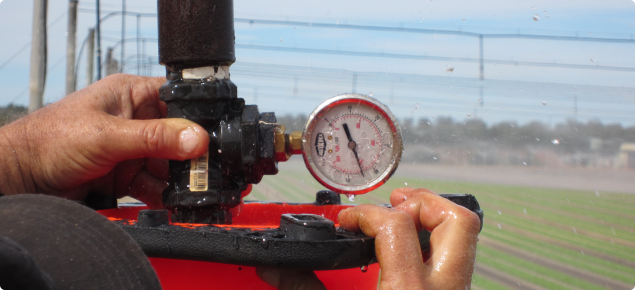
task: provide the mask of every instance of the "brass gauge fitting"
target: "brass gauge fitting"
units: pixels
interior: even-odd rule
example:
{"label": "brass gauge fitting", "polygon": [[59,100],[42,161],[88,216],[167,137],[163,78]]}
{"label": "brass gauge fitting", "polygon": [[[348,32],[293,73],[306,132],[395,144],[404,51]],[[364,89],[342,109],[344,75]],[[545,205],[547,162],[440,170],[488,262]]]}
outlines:
{"label": "brass gauge fitting", "polygon": [[283,162],[288,160],[291,155],[298,154],[302,154],[302,131],[295,131],[290,134],[285,134],[286,126],[279,124],[274,128],[274,137],[275,159],[279,162]]}

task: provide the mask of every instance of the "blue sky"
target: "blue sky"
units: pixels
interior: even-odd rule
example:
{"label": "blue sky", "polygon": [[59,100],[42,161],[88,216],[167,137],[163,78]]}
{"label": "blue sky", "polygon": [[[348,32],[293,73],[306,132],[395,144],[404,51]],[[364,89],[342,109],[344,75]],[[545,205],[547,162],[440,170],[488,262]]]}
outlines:
{"label": "blue sky", "polygon": [[[635,88],[635,72],[508,65],[490,62],[485,64],[485,81],[479,81],[478,63],[318,53],[271,51],[244,48],[250,45],[289,49],[318,49],[338,52],[342,51],[476,59],[478,55],[478,39],[452,35],[419,34],[236,23],[237,60],[232,70],[232,78],[239,87],[239,95],[249,103],[257,102],[262,111],[275,111],[279,114],[292,113],[308,113],[323,100],[334,95],[352,91],[352,73],[358,74],[356,92],[370,94],[388,104],[398,117],[427,118],[447,114],[459,120],[478,117],[489,123],[510,120],[525,123],[533,120],[554,123],[575,117],[582,121],[596,118],[606,123],[620,123],[629,126],[635,123]],[[239,18],[435,29],[495,34],[510,33],[631,39],[635,33],[635,4],[634,0],[604,1],[338,1],[237,1],[234,15]],[[517,61],[635,68],[635,43],[620,44],[516,39],[486,39],[484,43],[485,60]],[[64,61],[67,0],[49,0],[49,71],[45,93],[45,102],[54,102],[64,96]],[[0,3],[0,60],[0,66],[30,41],[33,1],[5,0]],[[27,104],[28,67],[30,48],[26,49],[0,70],[0,106],[10,103]],[[94,1],[80,1],[78,47],[95,21]],[[104,52],[120,38],[120,17],[113,17],[102,25]],[[127,0],[128,11],[156,13],[156,0]],[[141,18],[141,37],[156,38],[156,18]],[[102,16],[120,9],[121,1],[103,1]],[[127,16],[127,38],[136,35],[136,18]],[[145,55],[157,59],[156,43],[147,42]],[[136,46],[130,43],[126,50],[127,57],[136,54]],[[155,64],[151,74],[162,75],[162,69]],[[78,86],[84,85],[84,72],[80,69]],[[80,61],[80,67],[85,64],[85,55]]]}

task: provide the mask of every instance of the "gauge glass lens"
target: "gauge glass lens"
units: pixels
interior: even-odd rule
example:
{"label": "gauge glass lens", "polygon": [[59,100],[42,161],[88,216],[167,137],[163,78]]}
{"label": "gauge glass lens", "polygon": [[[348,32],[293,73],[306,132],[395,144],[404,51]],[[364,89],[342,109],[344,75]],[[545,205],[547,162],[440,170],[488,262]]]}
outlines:
{"label": "gauge glass lens", "polygon": [[369,190],[378,183],[385,181],[396,167],[401,151],[401,137],[392,116],[372,102],[351,99],[339,101],[323,108],[315,114],[309,134],[305,134],[309,147],[312,164],[315,177],[323,184],[332,189],[345,193],[362,193]]}

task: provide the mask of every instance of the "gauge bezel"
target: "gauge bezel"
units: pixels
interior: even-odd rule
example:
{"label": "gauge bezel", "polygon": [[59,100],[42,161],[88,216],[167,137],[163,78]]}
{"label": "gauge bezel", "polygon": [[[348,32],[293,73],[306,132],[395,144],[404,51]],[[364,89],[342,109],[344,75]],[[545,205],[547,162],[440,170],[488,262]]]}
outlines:
{"label": "gauge bezel", "polygon": [[[327,188],[338,193],[345,194],[362,194],[373,190],[384,184],[395,172],[399,164],[403,150],[403,144],[401,132],[397,121],[393,114],[384,104],[373,98],[365,95],[357,94],[342,94],[334,97],[325,101],[314,110],[309,117],[302,135],[302,154],[307,168],[318,182]],[[310,143],[312,132],[321,116],[328,110],[340,105],[350,104],[348,103],[362,104],[370,107],[382,115],[389,123],[390,128],[394,137],[393,146],[393,150],[388,168],[377,178],[368,182],[368,183],[356,186],[348,186],[334,182],[322,174],[317,168],[315,162],[310,154]]]}

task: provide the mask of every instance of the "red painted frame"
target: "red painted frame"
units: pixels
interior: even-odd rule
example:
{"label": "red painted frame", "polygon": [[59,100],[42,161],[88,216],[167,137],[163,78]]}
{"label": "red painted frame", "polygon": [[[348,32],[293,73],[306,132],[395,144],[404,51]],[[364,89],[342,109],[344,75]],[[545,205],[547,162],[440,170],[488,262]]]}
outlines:
{"label": "red painted frame", "polygon": [[[197,289],[275,289],[259,279],[256,275],[254,267],[208,262],[159,258],[149,258],[149,259],[157,274],[164,290]],[[223,226],[230,227],[269,228],[279,227],[280,215],[286,213],[308,213],[320,215],[332,220],[338,225],[337,217],[340,211],[351,205],[330,205],[318,206],[310,204],[269,203],[249,202],[240,205],[241,210],[234,213],[233,224]],[[316,274],[329,290],[368,289],[377,289],[380,270],[379,265],[376,263],[369,266],[366,272],[362,272],[359,268],[339,270],[321,271],[316,271]],[[118,208],[98,211],[113,221],[122,219],[137,220],[138,211],[149,207],[143,206],[122,206]],[[174,224],[190,228],[202,225],[200,224]]]}

